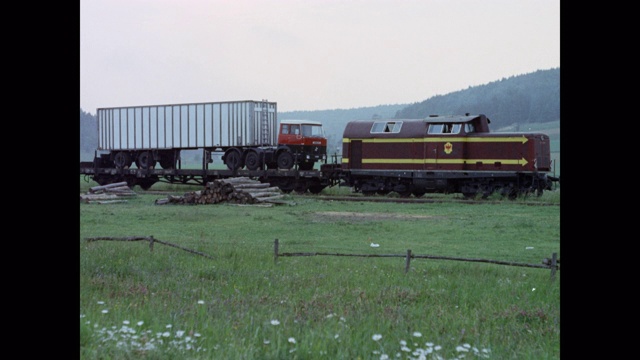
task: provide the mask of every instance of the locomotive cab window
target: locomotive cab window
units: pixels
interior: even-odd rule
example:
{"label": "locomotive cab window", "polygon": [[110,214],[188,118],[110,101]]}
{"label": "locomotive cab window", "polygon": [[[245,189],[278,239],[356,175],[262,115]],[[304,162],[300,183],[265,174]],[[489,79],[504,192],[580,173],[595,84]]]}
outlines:
{"label": "locomotive cab window", "polygon": [[371,129],[371,133],[399,133],[402,126],[402,121],[395,122],[393,121],[377,121],[379,122],[374,122],[374,123]]}
{"label": "locomotive cab window", "polygon": [[428,134],[456,134],[460,133],[461,125],[459,124],[430,124],[428,130]]}

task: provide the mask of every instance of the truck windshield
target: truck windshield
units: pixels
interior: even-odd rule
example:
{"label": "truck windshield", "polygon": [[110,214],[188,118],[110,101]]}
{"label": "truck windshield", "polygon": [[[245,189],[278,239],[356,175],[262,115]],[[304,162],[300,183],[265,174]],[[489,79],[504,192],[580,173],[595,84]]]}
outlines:
{"label": "truck windshield", "polygon": [[325,134],[323,134],[323,129],[321,125],[302,125],[302,135],[304,136],[321,137]]}

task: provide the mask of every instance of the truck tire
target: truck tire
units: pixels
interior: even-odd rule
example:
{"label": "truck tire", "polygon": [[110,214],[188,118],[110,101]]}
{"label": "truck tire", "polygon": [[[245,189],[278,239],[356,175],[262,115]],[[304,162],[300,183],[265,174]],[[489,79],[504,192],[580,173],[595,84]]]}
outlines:
{"label": "truck tire", "polygon": [[287,151],[282,151],[278,156],[277,160],[278,168],[283,169],[290,170],[293,166],[293,157],[291,153]]}
{"label": "truck tire", "polygon": [[136,160],[136,164],[138,168],[143,169],[151,169],[155,167],[155,161],[151,153],[147,151],[142,151],[138,156]]}
{"label": "truck tire", "polygon": [[118,168],[128,168],[131,166],[132,162],[130,157],[128,153],[122,151],[117,153],[116,153],[114,157],[114,165]]}
{"label": "truck tire", "polygon": [[244,166],[241,162],[241,155],[239,151],[235,149],[231,150],[226,153],[224,161],[228,168],[229,169],[233,171],[239,169],[240,169]]}
{"label": "truck tire", "polygon": [[257,152],[253,151],[251,151],[246,155],[245,162],[245,166],[246,166],[248,170],[256,170],[262,168],[262,164],[260,158],[260,157]]}

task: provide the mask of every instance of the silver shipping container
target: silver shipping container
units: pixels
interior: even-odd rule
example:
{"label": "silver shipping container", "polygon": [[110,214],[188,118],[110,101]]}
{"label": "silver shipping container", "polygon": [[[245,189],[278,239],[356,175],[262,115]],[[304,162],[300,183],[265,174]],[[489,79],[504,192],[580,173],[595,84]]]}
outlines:
{"label": "silver shipping container", "polygon": [[232,147],[273,146],[277,144],[277,106],[276,102],[260,101],[231,101],[227,102],[217,102],[140,106],[103,108],[97,109],[99,143],[98,150],[142,150],[165,149],[198,149],[202,148],[213,149]]}

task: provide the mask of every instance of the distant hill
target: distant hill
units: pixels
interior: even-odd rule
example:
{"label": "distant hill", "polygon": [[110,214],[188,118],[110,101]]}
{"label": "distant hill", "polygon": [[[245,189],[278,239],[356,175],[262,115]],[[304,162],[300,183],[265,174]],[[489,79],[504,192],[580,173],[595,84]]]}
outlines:
{"label": "distant hill", "polygon": [[435,96],[424,101],[406,107],[396,113],[395,118],[424,118],[431,114],[460,114],[467,113],[476,114],[481,113],[486,115],[491,119],[493,128],[518,124],[541,123],[556,121],[560,121],[560,68],[546,70],[539,70],[535,72],[503,79],[483,85],[473,87],[444,95]]}

